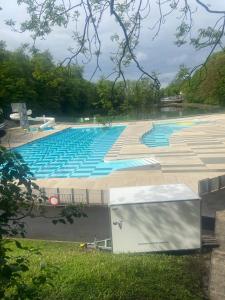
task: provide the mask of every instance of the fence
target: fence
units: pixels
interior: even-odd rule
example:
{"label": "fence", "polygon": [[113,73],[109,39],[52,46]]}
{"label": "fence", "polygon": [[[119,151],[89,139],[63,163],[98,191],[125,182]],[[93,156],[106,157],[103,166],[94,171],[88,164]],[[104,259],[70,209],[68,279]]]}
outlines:
{"label": "fence", "polygon": [[225,175],[222,175],[220,176],[209,179],[209,178],[204,179],[199,181],[198,187],[199,195],[202,196],[202,195],[217,191],[221,189],[225,188]]}
{"label": "fence", "polygon": [[48,199],[45,204],[47,205],[51,205],[50,201],[49,201],[51,197],[55,196],[58,200],[58,205],[71,205],[76,204],[97,205],[107,205],[108,203],[108,191],[104,190],[96,190],[82,189],[66,188],[42,188],[41,190],[42,192]]}
{"label": "fence", "polygon": [[[63,188],[42,188],[41,191],[47,198],[45,205],[51,205],[49,199],[54,196],[57,198],[59,205],[83,204],[88,205],[107,205],[109,200],[109,195],[107,190],[95,190],[85,189]],[[201,196],[225,188],[225,175],[222,175],[211,179],[207,178],[199,181],[198,187],[199,195]]]}

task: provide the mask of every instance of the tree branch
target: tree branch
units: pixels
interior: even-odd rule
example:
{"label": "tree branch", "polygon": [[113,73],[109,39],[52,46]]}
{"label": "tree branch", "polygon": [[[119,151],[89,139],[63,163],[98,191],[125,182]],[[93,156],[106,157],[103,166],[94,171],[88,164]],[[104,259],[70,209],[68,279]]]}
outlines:
{"label": "tree branch", "polygon": [[201,6],[207,11],[210,13],[217,14],[225,14],[225,11],[216,10],[212,10],[205,4],[201,1],[200,0],[196,0],[197,3]]}

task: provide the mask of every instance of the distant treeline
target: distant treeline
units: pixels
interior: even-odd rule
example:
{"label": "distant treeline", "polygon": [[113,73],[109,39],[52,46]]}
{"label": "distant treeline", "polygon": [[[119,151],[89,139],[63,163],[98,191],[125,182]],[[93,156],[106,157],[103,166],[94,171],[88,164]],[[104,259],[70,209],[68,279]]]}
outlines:
{"label": "distant treeline", "polygon": [[190,78],[189,75],[190,70],[183,65],[181,66],[179,71],[175,78],[168,87],[167,87],[161,91],[165,97],[170,96],[177,95],[181,93],[186,101],[190,103],[197,103],[215,105],[225,106],[225,51],[220,51],[211,56],[204,66],[200,67]]}
{"label": "distant treeline", "polygon": [[127,89],[125,89],[123,82],[117,82],[114,87],[113,81],[102,79],[95,83],[90,82],[84,79],[82,66],[77,65],[73,65],[69,67],[59,67],[54,61],[51,55],[48,51],[40,52],[30,55],[27,52],[26,47],[22,47],[14,51],[8,51],[3,40],[0,44],[0,106],[8,115],[11,110],[10,105],[13,102],[26,102],[28,109],[32,109],[34,116],[42,114],[51,114],[61,116],[65,115],[70,116],[114,115],[123,114],[127,114],[133,112],[150,112],[153,107],[159,100],[159,95],[155,93],[154,87],[152,83],[149,79],[143,79],[139,81],[127,81]]}

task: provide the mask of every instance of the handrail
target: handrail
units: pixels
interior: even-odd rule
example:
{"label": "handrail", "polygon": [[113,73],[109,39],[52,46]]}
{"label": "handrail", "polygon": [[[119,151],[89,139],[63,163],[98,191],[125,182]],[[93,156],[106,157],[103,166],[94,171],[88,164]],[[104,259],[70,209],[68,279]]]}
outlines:
{"label": "handrail", "polygon": [[41,191],[44,196],[46,196],[46,201],[43,205],[51,205],[50,201],[49,201],[52,196],[56,196],[58,199],[58,205],[74,205],[78,204],[93,205],[107,205],[108,203],[108,193],[104,190],[81,189],[67,188],[41,188]]}
{"label": "handrail", "polygon": [[4,128],[6,126],[7,122],[7,121],[2,122],[4,123],[0,123],[0,129]]}
{"label": "handrail", "polygon": [[207,178],[199,181],[198,186],[199,195],[201,196],[207,194],[220,190],[224,188],[225,188],[225,174],[217,177],[211,178]]}

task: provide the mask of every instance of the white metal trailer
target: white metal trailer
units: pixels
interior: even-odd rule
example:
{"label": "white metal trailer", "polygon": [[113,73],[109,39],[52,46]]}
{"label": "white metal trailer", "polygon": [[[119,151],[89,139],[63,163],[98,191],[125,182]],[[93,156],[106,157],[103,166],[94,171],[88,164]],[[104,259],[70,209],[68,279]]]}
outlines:
{"label": "white metal trailer", "polygon": [[143,252],[171,251],[176,250],[182,250],[197,249],[201,248],[201,205],[200,198],[190,188],[183,184],[174,184],[170,185],[144,186],[117,188],[110,189],[110,202],[109,202],[111,221],[112,235],[112,245],[114,253]]}

